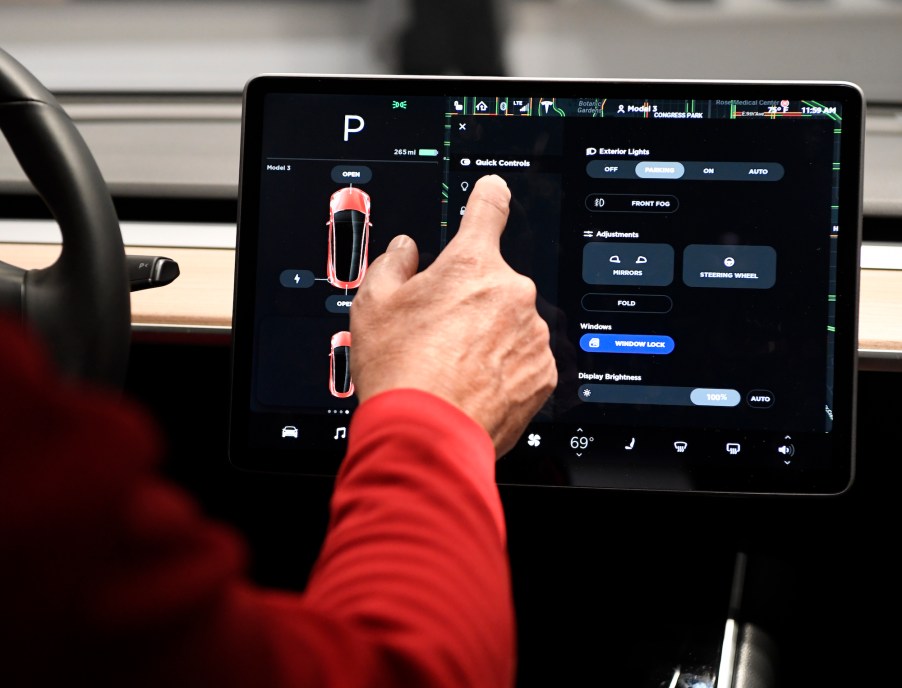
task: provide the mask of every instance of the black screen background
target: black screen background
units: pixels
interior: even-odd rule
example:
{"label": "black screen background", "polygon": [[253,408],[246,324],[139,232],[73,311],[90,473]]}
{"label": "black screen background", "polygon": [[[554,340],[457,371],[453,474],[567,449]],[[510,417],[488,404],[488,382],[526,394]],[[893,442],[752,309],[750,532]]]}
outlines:
{"label": "black screen background", "polygon": [[[329,194],[340,187],[329,176],[336,164],[363,165],[372,170],[372,180],[360,184],[372,197],[370,261],[402,230],[417,239],[425,265],[455,232],[467,195],[460,185],[489,172],[503,175],[512,189],[512,212],[501,250],[514,268],[534,278],[539,289],[539,311],[550,323],[561,384],[516,449],[499,463],[499,482],[669,489],[784,492],[829,490],[849,477],[852,410],[831,409],[841,428],[837,435],[824,410],[834,384],[828,336],[831,248],[840,243],[831,236],[836,122],[828,118],[788,121],[678,120],[449,116],[451,98],[406,96],[406,110],[390,110],[388,102],[402,98],[389,91],[375,95],[270,93],[262,112],[258,165],[294,158],[290,172],[259,173],[259,221],[248,256],[256,253],[253,284],[246,278],[237,285],[236,307],[253,300],[250,356],[236,357],[236,374],[245,376],[250,401],[236,401],[248,431],[237,435],[258,451],[251,468],[330,472],[340,459],[344,446],[331,441],[334,423],[322,417],[354,409],[354,399],[336,399],[328,393],[329,336],[347,327],[347,315],[326,312],[322,304],[337,288],[319,279],[308,289],[285,289],[277,279],[283,270],[305,269],[324,277]],[[731,408],[581,403],[575,371],[609,371],[641,375],[643,384],[769,390],[777,400],[769,409]],[[649,148],[652,160],[778,162],[786,171],[780,182],[698,181],[663,179],[591,179],[586,173],[586,146]],[[582,252],[588,230],[639,231],[639,238],[610,240],[668,244],[675,249],[673,281],[665,287],[587,285],[581,278]],[[691,288],[682,282],[682,250],[690,244],[773,246],[777,252],[777,281],[771,289]],[[615,333],[665,334],[677,341],[673,354],[600,356],[579,350],[580,322],[604,323]],[[668,294],[675,304],[669,314],[601,314],[582,311],[579,300],[588,292]],[[585,206],[586,196],[595,193],[676,195],[680,208],[673,214],[592,213]],[[529,170],[462,168],[460,155],[525,155],[534,162]],[[310,462],[290,460],[276,429],[288,421],[305,427],[311,440],[297,451],[317,454]],[[808,455],[784,472],[773,448],[788,433]],[[707,439],[701,457],[665,456],[675,437]],[[716,449],[723,438],[742,441],[746,449],[740,467],[727,465]],[[622,441],[644,431],[643,451],[630,454],[628,472],[641,477],[624,480]],[[366,129],[342,142],[342,117],[349,112],[366,118]],[[397,158],[396,148],[440,148],[440,159]],[[575,458],[570,441],[577,435],[593,437],[585,458]],[[854,327],[854,307],[839,313],[839,329]],[[524,442],[533,429],[543,435],[540,451]],[[465,137],[447,123],[474,122]],[[846,235],[855,233],[853,209],[848,209]],[[840,370],[844,379],[850,369],[844,357]]]}

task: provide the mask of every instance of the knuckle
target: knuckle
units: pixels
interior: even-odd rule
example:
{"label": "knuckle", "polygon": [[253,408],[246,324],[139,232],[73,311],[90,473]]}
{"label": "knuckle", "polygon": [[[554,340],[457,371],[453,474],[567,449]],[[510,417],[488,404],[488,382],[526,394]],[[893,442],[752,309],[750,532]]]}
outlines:
{"label": "knuckle", "polygon": [[534,302],[537,295],[537,289],[533,280],[527,276],[514,272],[510,280],[512,290],[520,299],[527,300]]}

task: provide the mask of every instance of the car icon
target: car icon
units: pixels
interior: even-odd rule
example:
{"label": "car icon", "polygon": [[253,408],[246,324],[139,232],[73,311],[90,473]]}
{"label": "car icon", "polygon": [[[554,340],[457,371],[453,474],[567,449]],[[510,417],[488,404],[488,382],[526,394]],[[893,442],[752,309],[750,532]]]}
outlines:
{"label": "car icon", "polygon": [[288,437],[298,439],[298,430],[297,426],[287,425],[282,428],[281,437],[284,438]]}
{"label": "car icon", "polygon": [[350,358],[351,334],[347,331],[341,331],[334,334],[331,338],[329,388],[331,394],[338,398],[348,398],[355,392],[350,373]]}
{"label": "car icon", "polygon": [[329,206],[327,279],[334,286],[345,289],[350,289],[358,287],[363,278],[367,265],[370,222],[370,195],[358,188],[349,186],[332,193]]}

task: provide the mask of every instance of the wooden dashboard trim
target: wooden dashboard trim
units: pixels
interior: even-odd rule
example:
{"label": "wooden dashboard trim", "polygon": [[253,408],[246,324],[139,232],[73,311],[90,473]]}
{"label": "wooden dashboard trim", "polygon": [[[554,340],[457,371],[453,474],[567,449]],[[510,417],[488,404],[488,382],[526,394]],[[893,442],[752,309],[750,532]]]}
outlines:
{"label": "wooden dashboard trim", "polygon": [[[128,246],[125,251],[130,254],[162,255],[177,261],[181,274],[171,285],[132,293],[132,319],[136,334],[143,337],[185,336],[220,339],[229,337],[232,319],[234,277],[234,249],[171,248]],[[902,370],[902,270],[874,269],[861,269],[859,315],[859,356],[862,369],[885,369]],[[54,244],[0,244],[0,260],[28,269],[50,265],[59,256],[59,247]]]}

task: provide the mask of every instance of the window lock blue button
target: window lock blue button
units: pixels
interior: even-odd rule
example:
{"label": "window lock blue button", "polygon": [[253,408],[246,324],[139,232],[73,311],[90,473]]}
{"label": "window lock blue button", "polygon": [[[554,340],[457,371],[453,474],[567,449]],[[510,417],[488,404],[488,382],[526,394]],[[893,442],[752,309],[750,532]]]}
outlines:
{"label": "window lock blue button", "polygon": [[580,347],[585,351],[591,353],[640,354],[670,354],[674,349],[675,343],[671,337],[664,335],[606,334],[586,333],[580,339]]}

